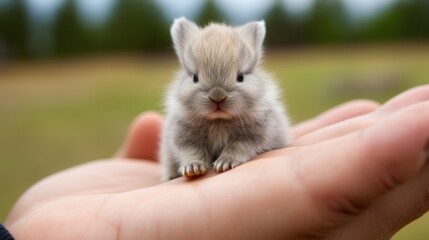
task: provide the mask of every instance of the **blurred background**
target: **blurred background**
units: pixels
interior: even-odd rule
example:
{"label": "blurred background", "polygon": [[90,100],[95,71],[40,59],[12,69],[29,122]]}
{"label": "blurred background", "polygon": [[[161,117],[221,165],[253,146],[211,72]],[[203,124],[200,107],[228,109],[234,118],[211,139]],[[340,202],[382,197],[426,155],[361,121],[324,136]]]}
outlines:
{"label": "blurred background", "polygon": [[[0,180],[0,222],[4,219],[15,201],[28,187],[45,176],[65,168],[91,160],[110,157],[122,142],[129,124],[140,112],[149,110],[162,111],[162,93],[178,66],[170,41],[169,27],[175,17],[185,16],[203,25],[213,20],[238,25],[248,21],[265,19],[267,28],[265,68],[274,73],[281,83],[293,122],[299,122],[345,101],[358,98],[368,98],[381,102],[411,87],[429,82],[429,0],[253,0],[239,1],[217,0],[27,0],[0,0],[0,167],[1,171]],[[393,239],[429,239],[429,216],[426,215],[397,234]]]}

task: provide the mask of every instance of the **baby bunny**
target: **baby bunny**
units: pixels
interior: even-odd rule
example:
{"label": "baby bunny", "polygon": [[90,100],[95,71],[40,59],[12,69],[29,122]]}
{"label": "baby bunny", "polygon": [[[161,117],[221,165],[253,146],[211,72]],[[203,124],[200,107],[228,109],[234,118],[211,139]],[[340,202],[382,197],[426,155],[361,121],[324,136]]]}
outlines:
{"label": "baby bunny", "polygon": [[286,146],[289,140],[289,122],[280,99],[279,88],[272,79],[270,75],[261,70],[260,65],[263,55],[263,42],[265,35],[265,25],[263,21],[250,23],[237,27],[232,27],[221,24],[210,24],[202,29],[194,23],[182,17],[174,21],[171,28],[171,33],[175,50],[180,61],[181,67],[176,78],[171,84],[166,95],[166,120],[162,135],[160,150],[160,158],[162,166],[162,180],[167,180],[182,176],[189,178],[200,176],[208,172],[213,167],[219,173],[227,171],[250,160],[257,155],[270,150],[281,148]]}

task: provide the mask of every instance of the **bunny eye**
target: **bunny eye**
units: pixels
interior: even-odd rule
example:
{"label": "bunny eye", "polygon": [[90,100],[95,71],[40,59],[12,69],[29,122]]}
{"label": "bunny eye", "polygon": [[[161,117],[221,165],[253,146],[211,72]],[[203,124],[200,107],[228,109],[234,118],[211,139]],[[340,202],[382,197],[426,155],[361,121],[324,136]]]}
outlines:
{"label": "bunny eye", "polygon": [[196,83],[199,81],[199,78],[197,74],[193,74],[193,82]]}
{"label": "bunny eye", "polygon": [[237,77],[237,81],[239,82],[243,82],[244,80],[244,74],[243,73],[239,73]]}

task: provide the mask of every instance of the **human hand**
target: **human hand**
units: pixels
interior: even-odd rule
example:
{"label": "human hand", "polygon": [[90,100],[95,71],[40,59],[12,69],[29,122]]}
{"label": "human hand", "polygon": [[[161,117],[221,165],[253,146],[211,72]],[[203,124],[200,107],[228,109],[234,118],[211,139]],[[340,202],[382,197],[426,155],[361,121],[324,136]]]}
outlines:
{"label": "human hand", "polygon": [[181,178],[165,183],[159,183],[159,165],[156,161],[157,144],[163,117],[155,114],[143,114],[132,126],[127,140],[117,158],[88,163],[53,175],[41,181],[26,192],[16,204],[6,221],[6,225],[17,239],[267,239],[322,238],[357,239],[383,239],[391,237],[397,230],[427,211],[429,171],[423,149],[428,149],[429,129],[429,85],[408,91],[379,107],[372,103],[359,101],[343,105],[295,127],[293,132],[295,140],[290,147],[266,153],[254,160],[223,174],[210,174],[192,181],[186,181]]}

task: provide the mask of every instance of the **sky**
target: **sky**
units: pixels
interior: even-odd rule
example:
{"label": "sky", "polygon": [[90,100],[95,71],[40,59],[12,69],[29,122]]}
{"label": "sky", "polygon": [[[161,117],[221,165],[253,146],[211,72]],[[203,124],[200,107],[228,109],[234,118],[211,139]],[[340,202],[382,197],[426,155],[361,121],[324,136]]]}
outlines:
{"label": "sky", "polygon": [[[252,20],[260,20],[276,0],[237,0],[233,1],[229,0],[216,0],[219,6],[227,15],[232,21],[240,23]],[[362,18],[369,17],[376,13],[388,4],[394,1],[392,0],[341,0],[345,3],[346,9],[352,17],[357,19]],[[186,16],[192,19],[197,11],[202,5],[203,1],[195,0],[182,0],[178,1],[166,0],[157,0],[168,17],[172,19],[176,17]],[[298,14],[305,13],[312,5],[313,1],[327,1],[325,0],[281,0],[285,9],[293,13]]]}
{"label": "sky", "polygon": [[[252,20],[260,20],[275,0],[216,0],[219,6],[227,15],[232,22],[240,23]],[[83,18],[89,22],[96,24],[102,22],[108,17],[115,4],[115,0],[77,0],[78,6]],[[191,19],[196,17],[197,10],[203,6],[204,1],[198,0],[157,0],[156,2],[160,5],[166,16],[172,19],[176,17],[185,16]],[[394,0],[342,0],[346,4],[346,8],[352,17],[356,18],[369,17],[374,14],[388,4]],[[55,13],[62,4],[64,0],[25,0],[30,7],[32,15],[43,20],[49,20],[55,17]],[[293,13],[299,14],[304,12],[310,8],[313,1],[318,0],[281,0],[286,8]],[[0,9],[9,2],[14,0],[0,0]]]}
{"label": "sky", "polygon": [[352,17],[353,18],[369,17],[374,14],[375,14],[381,9],[387,5],[393,2],[393,0],[343,0],[346,4],[346,9]]}

